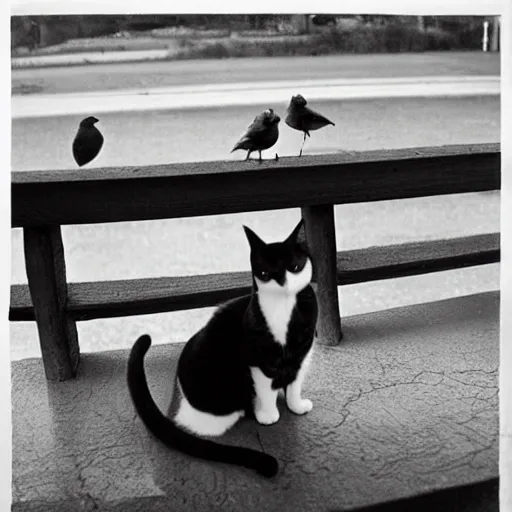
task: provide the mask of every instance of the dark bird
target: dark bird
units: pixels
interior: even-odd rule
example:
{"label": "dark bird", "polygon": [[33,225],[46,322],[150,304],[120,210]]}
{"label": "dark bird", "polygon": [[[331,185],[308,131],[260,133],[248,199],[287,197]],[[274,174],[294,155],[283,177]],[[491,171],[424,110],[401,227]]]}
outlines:
{"label": "dark bird", "polygon": [[310,131],[316,130],[328,125],[336,126],[334,123],[322,115],[307,107],[307,100],[301,95],[299,94],[292,97],[287,110],[287,115],[284,122],[293,129],[304,132],[304,137],[299,156],[301,156],[304,144],[307,136],[310,137]]}
{"label": "dark bird", "polygon": [[80,167],[92,161],[98,154],[103,146],[104,138],[100,131],[94,126],[99,120],[93,116],[89,116],[81,121],[79,127],[78,131],[73,141],[72,148],[74,159]]}
{"label": "dark bird", "polygon": [[273,109],[267,109],[257,116],[255,118],[241,138],[234,147],[231,152],[241,149],[247,151],[247,156],[245,160],[248,160],[250,155],[254,151],[259,151],[259,161],[262,161],[261,151],[272,147],[277,142],[279,134],[278,125],[280,121],[280,117],[274,113]]}

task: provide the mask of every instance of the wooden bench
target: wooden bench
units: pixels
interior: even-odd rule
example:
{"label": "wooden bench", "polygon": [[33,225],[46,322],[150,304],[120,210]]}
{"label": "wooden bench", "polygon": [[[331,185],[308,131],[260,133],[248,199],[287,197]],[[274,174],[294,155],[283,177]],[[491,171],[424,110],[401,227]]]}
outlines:
{"label": "wooden bench", "polygon": [[299,207],[306,222],[306,234],[316,265],[315,278],[320,307],[318,330],[320,343],[335,345],[342,339],[337,291],[337,286],[381,279],[387,279],[498,262],[500,258],[499,233],[337,252],[334,225],[334,205],[341,204],[496,190],[500,189],[500,149],[498,143],[408,149],[286,158],[262,163],[229,161],[81,170],[12,172],[12,228],[23,227],[25,256],[28,285],[12,285],[9,318],[13,321],[36,320],[46,376],[50,380],[66,380],[76,375],[80,357],[76,321],[153,313],[209,306],[249,291],[251,282],[249,272],[83,283],[67,283],[60,225],[147,220]]}

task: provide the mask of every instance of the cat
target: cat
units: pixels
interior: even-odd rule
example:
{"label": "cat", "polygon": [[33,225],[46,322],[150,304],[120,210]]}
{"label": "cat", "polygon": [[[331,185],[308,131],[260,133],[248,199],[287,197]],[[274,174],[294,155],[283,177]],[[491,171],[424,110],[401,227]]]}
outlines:
{"label": "cat", "polygon": [[302,385],[311,355],[318,313],[317,298],[310,283],[313,275],[313,263],[303,236],[299,238],[303,225],[302,219],[285,241],[267,244],[248,227],[243,226],[249,243],[253,285],[252,293],[229,301],[219,307],[207,323],[185,345],[178,361],[174,391],[168,417],[161,412],[151,397],[144,370],[144,357],[151,344],[150,335],[143,335],[134,343],[129,356],[127,378],[129,391],[136,410],[147,428],[169,447],[199,458],[243,466],[254,470],[263,476],[272,477],[278,473],[278,462],[273,456],[256,450],[235,446],[226,446],[204,438],[222,435],[242,417],[254,417],[261,425],[271,425],[279,420],[279,412],[276,401],[279,389],[284,389],[287,406],[295,414],[302,415],[312,410],[312,402],[301,397]]}

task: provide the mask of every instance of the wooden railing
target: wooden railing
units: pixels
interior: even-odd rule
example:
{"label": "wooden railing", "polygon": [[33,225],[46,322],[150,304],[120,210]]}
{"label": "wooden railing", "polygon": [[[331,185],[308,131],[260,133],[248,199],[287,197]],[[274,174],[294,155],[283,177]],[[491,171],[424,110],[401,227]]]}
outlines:
{"label": "wooden railing", "polygon": [[341,204],[493,190],[500,189],[500,149],[498,144],[450,146],[287,158],[262,163],[230,161],[82,170],[12,172],[12,227],[22,227],[28,284],[11,286],[10,321],[36,320],[46,375],[49,380],[64,380],[75,376],[79,361],[79,350],[76,321],[153,313],[209,306],[250,291],[251,281],[248,271],[209,275],[79,283],[67,283],[60,225],[163,219],[296,207],[301,207],[308,241],[316,266],[315,277],[320,310],[318,329],[321,343],[336,344],[342,339],[336,286],[373,280],[393,278],[498,262],[500,258],[499,233],[451,239],[336,252],[333,205]]}

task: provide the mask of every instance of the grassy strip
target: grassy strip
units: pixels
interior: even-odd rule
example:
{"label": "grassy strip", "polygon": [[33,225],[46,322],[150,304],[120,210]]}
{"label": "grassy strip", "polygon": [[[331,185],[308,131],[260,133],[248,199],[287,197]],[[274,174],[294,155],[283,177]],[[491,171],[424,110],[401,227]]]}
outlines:
{"label": "grassy strip", "polygon": [[371,26],[359,26],[355,29],[347,29],[333,28],[322,33],[305,36],[296,36],[274,40],[262,37],[249,40],[238,39],[229,39],[222,41],[197,42],[186,39],[182,40],[180,45],[182,49],[174,55],[170,55],[169,59],[215,59],[235,57],[305,56],[344,53],[384,53],[459,50],[474,50],[480,48],[480,36],[476,30],[455,34],[440,30],[430,29],[424,32],[412,27],[393,25],[379,27]]}

